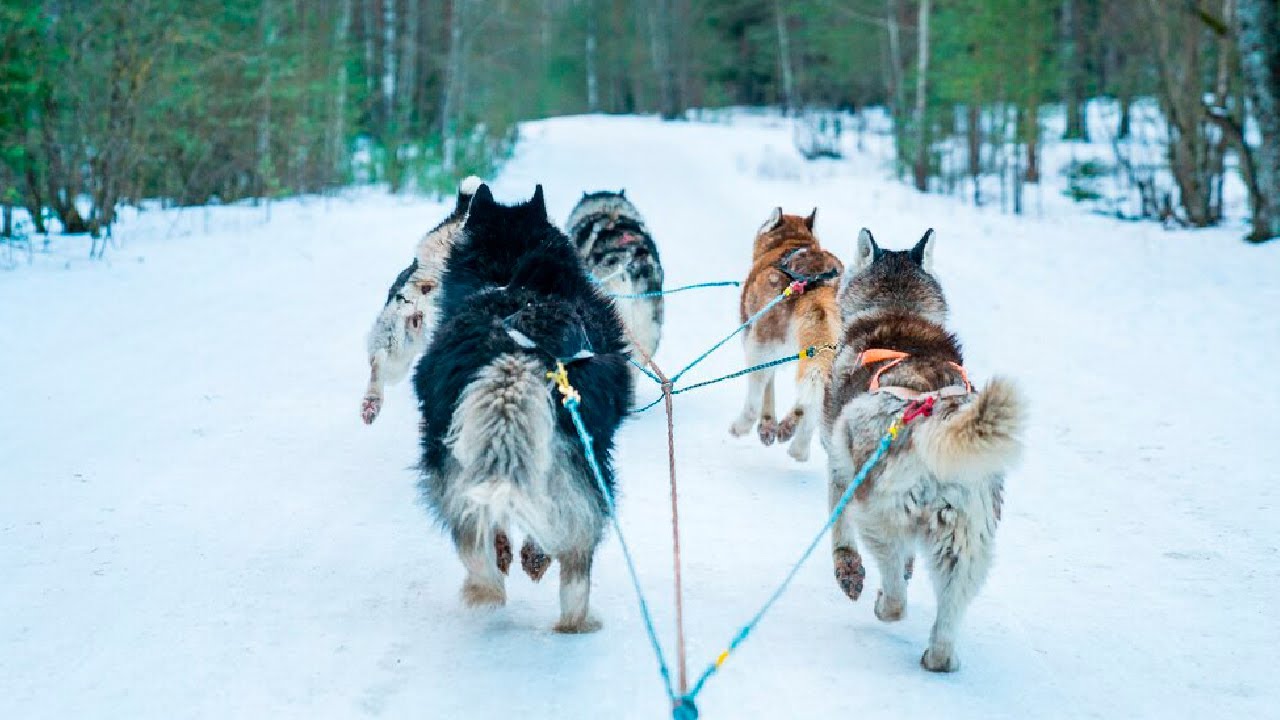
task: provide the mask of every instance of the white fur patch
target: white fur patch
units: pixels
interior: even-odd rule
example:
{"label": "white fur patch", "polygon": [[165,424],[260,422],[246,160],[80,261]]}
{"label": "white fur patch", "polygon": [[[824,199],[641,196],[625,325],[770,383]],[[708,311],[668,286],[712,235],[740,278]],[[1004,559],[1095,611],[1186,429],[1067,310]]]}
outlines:
{"label": "white fur patch", "polygon": [[477,176],[471,175],[460,182],[459,189],[459,193],[466,196],[470,196],[474,195],[483,183],[483,180]]}

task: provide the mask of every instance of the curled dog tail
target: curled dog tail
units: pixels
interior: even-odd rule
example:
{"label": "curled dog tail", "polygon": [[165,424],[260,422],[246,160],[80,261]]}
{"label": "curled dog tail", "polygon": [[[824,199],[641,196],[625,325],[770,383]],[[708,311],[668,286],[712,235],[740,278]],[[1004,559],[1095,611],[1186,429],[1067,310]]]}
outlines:
{"label": "curled dog tail", "polygon": [[939,478],[952,479],[971,477],[987,477],[1003,473],[1014,464],[1020,452],[1025,413],[1024,402],[1015,384],[1006,378],[995,377],[970,402],[951,414],[926,420],[915,430],[914,439],[916,449],[926,466]]}
{"label": "curled dog tail", "polygon": [[524,354],[503,354],[479,371],[476,377],[463,391],[453,416],[446,443],[461,466],[461,476],[468,488],[460,497],[465,507],[456,509],[463,515],[479,515],[475,519],[483,527],[505,527],[518,507],[528,501],[529,484],[543,478],[550,469],[555,428],[555,417],[542,363],[532,356]]}

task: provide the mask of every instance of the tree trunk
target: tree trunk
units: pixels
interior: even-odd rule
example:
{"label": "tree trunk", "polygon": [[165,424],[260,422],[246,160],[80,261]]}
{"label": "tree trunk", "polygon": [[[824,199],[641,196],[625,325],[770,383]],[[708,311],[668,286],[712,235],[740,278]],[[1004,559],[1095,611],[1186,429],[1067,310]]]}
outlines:
{"label": "tree trunk", "polygon": [[586,88],[588,111],[594,113],[600,110],[599,95],[597,44],[597,28],[595,6],[594,0],[586,0],[587,29],[585,45]]}
{"label": "tree trunk", "polygon": [[981,205],[981,157],[982,143],[981,120],[981,109],[977,101],[973,100],[968,104],[967,111],[966,129],[968,156],[968,171],[973,181],[973,201],[975,206]]}
{"label": "tree trunk", "polygon": [[1062,64],[1063,98],[1066,111],[1066,126],[1063,139],[1087,140],[1088,136],[1081,89],[1081,71],[1077,37],[1078,33],[1076,11],[1074,0],[1061,0]]}
{"label": "tree trunk", "polygon": [[787,25],[787,19],[780,0],[774,0],[774,12],[777,36],[779,66],[782,85],[782,98],[784,112],[789,114],[796,109],[796,103],[789,35]]}
{"label": "tree trunk", "polygon": [[272,52],[277,33],[277,28],[271,14],[271,0],[264,0],[261,6],[260,21],[263,44],[261,55],[263,68],[260,89],[261,102],[259,112],[256,143],[258,179],[259,183],[258,196],[262,197],[271,194],[273,183],[271,178],[275,176],[271,147],[272,95],[274,91],[272,81],[274,59]]}
{"label": "tree trunk", "polygon": [[670,120],[679,118],[679,111],[676,93],[676,76],[671,49],[671,25],[672,5],[671,0],[653,0],[649,5],[648,16],[650,35],[650,52],[655,74],[658,81],[659,99],[659,109],[663,119]]}
{"label": "tree trunk", "polygon": [[352,9],[351,4],[352,0],[340,0],[336,18],[332,54],[336,68],[334,72],[334,94],[329,126],[329,143],[331,182],[337,185],[343,181],[345,166],[345,145],[348,85],[348,71],[346,57]]}
{"label": "tree trunk", "polygon": [[922,192],[928,190],[929,164],[929,140],[928,123],[926,115],[927,107],[927,86],[929,55],[929,20],[931,0],[920,0],[918,27],[918,57],[917,61],[918,73],[915,102],[916,144],[916,156],[914,172],[915,188]]}
{"label": "tree trunk", "polygon": [[1237,17],[1237,37],[1243,70],[1255,119],[1258,124],[1261,140],[1256,150],[1257,183],[1260,191],[1258,206],[1253,208],[1251,240],[1257,242],[1280,237],[1280,11],[1275,0],[1238,0]]}
{"label": "tree trunk", "polygon": [[462,6],[467,0],[446,0],[445,5],[446,21],[449,28],[449,41],[443,85],[443,96],[441,105],[442,165],[444,171],[452,173],[456,160],[456,135],[455,118],[462,66],[462,35],[461,18]]}

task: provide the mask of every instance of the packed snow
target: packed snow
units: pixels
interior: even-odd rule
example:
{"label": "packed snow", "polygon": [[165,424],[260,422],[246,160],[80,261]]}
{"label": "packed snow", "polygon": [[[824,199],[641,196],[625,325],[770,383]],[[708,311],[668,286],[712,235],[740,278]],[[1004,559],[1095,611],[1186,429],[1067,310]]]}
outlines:
{"label": "packed snow", "polygon": [[[606,538],[597,559],[592,603],[606,627],[592,636],[555,636],[555,576],[537,585],[513,572],[507,608],[471,612],[458,602],[463,568],[417,498],[417,407],[408,382],[390,389],[383,415],[369,428],[358,417],[366,375],[363,336],[419,235],[445,215],[447,205],[360,190],[336,199],[128,214],[101,262],[64,240],[0,280],[0,718],[661,718],[670,716],[615,537]],[[625,188],[657,237],[670,286],[744,276],[755,230],[777,204],[794,213],[819,207],[817,231],[827,247],[847,258],[864,224],[884,247],[902,248],[937,227],[936,261],[975,380],[997,372],[1018,378],[1031,400],[1032,420],[1024,462],[1009,480],[995,568],[962,627],[959,674],[929,675],[917,665],[933,618],[933,595],[924,572],[912,581],[907,619],[887,626],[872,615],[876,570],[856,605],[837,589],[825,543],[772,613],[698,698],[703,718],[1136,718],[1273,716],[1280,694],[1273,672],[1280,643],[1280,523],[1276,523],[1280,396],[1267,382],[1280,346],[1280,246],[1245,246],[1240,225],[1195,232],[1110,220],[1065,203],[1047,203],[1021,218],[916,193],[894,180],[880,153],[851,149],[845,160],[804,163],[792,147],[790,128],[774,118],[668,124],[647,118],[572,117],[526,124],[515,156],[493,184],[499,199],[520,200],[543,182],[553,214],[562,219],[583,190]],[[742,380],[679,396],[676,415],[690,672],[700,672],[772,590],[826,517],[825,458],[819,449],[807,464],[726,432],[742,401]],[[620,515],[669,655],[675,647],[665,421],[658,409],[626,422],[619,439]],[[670,297],[660,364],[676,369],[736,326],[737,291],[719,287]],[[742,368],[740,346],[730,342],[689,377],[696,381]]]}

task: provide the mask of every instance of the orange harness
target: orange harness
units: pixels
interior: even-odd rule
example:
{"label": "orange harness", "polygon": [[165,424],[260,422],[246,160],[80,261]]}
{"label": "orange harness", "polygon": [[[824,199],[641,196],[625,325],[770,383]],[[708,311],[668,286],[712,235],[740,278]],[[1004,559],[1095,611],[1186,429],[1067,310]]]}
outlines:
{"label": "orange harness", "polygon": [[908,353],[889,349],[874,348],[863,351],[858,358],[859,367],[866,367],[873,364],[889,361],[874,371],[869,386],[869,392],[887,392],[906,400],[918,400],[931,397],[938,398],[960,396],[972,393],[972,386],[966,371],[962,365],[948,361],[951,366],[959,372],[964,382],[964,387],[953,385],[929,392],[920,392],[901,386],[881,386],[880,379],[882,374],[910,357]]}

